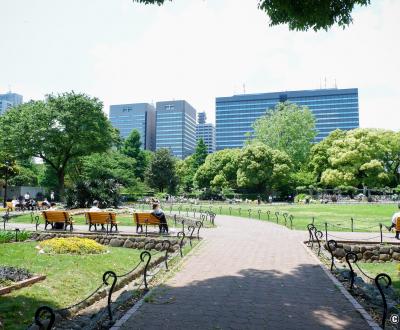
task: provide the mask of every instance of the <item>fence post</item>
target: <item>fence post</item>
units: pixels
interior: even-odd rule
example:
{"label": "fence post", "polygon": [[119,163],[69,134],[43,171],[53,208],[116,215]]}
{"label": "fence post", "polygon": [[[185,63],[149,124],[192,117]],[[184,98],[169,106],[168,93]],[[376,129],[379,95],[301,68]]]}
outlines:
{"label": "fence post", "polygon": [[379,224],[380,230],[380,244],[383,244],[383,237],[382,228],[382,224],[381,223]]}
{"label": "fence post", "polygon": [[351,219],[351,231],[354,232],[354,220],[352,216]]}
{"label": "fence post", "polygon": [[229,207],[229,213],[231,216],[232,207]]}
{"label": "fence post", "polygon": [[259,209],[258,212],[258,217],[260,221],[261,218],[261,209]]}
{"label": "fence post", "polygon": [[314,225],[315,218],[313,216],[312,219],[312,224]]}
{"label": "fence post", "polygon": [[117,275],[112,271],[106,271],[103,275],[103,283],[108,286],[110,284],[106,281],[111,277],[112,277],[113,281],[111,284],[111,286],[108,294],[107,307],[109,318],[110,321],[114,321],[113,320],[111,305],[111,297],[115,286],[117,281]]}
{"label": "fence post", "polygon": [[16,228],[15,229],[15,241],[18,242],[18,232],[20,232],[20,229]]}
{"label": "fence post", "polygon": [[325,222],[325,239],[327,243],[328,241],[328,237],[327,226],[327,222]]}
{"label": "fence post", "polygon": [[241,207],[239,207],[238,211],[239,209],[239,214],[241,217]]}
{"label": "fence post", "polygon": [[381,295],[383,302],[383,308],[382,321],[381,323],[382,329],[385,329],[385,326],[387,314],[387,303],[385,295],[382,289],[381,285],[379,281],[381,279],[385,279],[386,283],[386,289],[390,286],[392,282],[390,276],[384,273],[379,273],[375,278],[375,283]]}
{"label": "fence post", "polygon": [[251,213],[252,211],[253,210],[249,209],[248,210],[249,219],[251,217]]}
{"label": "fence post", "polygon": [[269,219],[267,219],[269,222],[270,218],[270,212],[268,209],[267,214],[267,218]]}
{"label": "fence post", "polygon": [[290,224],[290,229],[293,230],[293,217],[294,219],[293,215],[291,215],[289,216]]}
{"label": "fence post", "polygon": [[219,207],[220,215],[222,214],[222,206]]}

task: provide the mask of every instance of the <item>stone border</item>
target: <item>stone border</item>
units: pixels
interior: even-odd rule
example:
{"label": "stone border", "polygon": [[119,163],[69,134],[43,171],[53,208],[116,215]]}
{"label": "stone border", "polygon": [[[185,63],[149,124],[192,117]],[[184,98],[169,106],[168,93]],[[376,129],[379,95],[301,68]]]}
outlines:
{"label": "stone border", "polygon": [[327,276],[340,291],[347,299],[351,304],[357,312],[359,312],[368,324],[373,330],[383,330],[373,319],[369,314],[346,289],[330,272],[314,253],[307,247],[303,241],[300,241],[300,243],[307,252],[318,264],[322,269]]}
{"label": "stone border", "polygon": [[[154,287],[141,297],[142,298],[127,311],[125,313],[122,317],[123,318],[118,319],[114,324],[109,330],[120,330],[123,325],[134,315],[143,304],[147,296],[149,296],[159,287]],[[185,255],[183,259],[174,266],[170,271],[171,272],[172,272],[181,266],[187,260],[186,257],[191,255],[194,251],[198,249],[204,241],[202,239],[195,247],[190,250],[188,254]]]}
{"label": "stone border", "polygon": [[22,281],[20,281],[10,286],[2,288],[0,288],[0,296],[3,295],[7,294],[14,290],[20,289],[31,285],[35,283],[43,280],[47,278],[46,277],[45,275],[37,275]]}

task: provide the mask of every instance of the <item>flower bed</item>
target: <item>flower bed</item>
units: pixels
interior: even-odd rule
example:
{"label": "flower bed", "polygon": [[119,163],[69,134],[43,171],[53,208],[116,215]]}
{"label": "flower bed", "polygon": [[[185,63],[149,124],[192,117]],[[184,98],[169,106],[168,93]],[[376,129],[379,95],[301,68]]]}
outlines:
{"label": "flower bed", "polygon": [[104,253],[108,250],[104,246],[91,239],[74,237],[67,238],[54,238],[47,240],[41,242],[39,246],[45,253],[54,254],[72,254],[76,255],[95,254],[99,254]]}

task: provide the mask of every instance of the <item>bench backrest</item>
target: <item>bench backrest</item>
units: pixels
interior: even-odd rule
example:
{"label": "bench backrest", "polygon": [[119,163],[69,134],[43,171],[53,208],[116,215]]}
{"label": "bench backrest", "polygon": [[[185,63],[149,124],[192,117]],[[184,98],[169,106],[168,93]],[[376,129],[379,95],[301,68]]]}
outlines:
{"label": "bench backrest", "polygon": [[6,202],[6,206],[7,208],[12,209],[14,208],[12,202]]}
{"label": "bench backrest", "polygon": [[116,215],[115,213],[105,212],[85,212],[85,216],[88,221],[93,224],[105,224],[109,221],[110,217],[113,224],[116,222]]}
{"label": "bench backrest", "polygon": [[134,213],[134,219],[136,224],[142,225],[146,224],[146,220],[147,220],[147,224],[152,225],[158,225],[160,224],[160,220],[152,214],[150,213],[146,213],[140,212],[142,213]]}
{"label": "bench backrest", "polygon": [[70,216],[68,212],[64,211],[43,211],[42,214],[45,219],[49,222],[64,222],[69,220]]}

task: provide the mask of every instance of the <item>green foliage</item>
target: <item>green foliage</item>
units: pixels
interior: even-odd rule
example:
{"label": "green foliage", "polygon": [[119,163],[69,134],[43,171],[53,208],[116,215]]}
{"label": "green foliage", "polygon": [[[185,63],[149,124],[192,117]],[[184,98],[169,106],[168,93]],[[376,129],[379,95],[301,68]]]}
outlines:
{"label": "green foliage", "polygon": [[[15,231],[11,231],[5,230],[7,231],[0,231],[0,243],[4,243],[13,242],[15,241],[16,235]],[[20,231],[17,235],[17,240],[20,241],[24,241],[30,238],[32,233],[24,231]]]}
{"label": "green foliage", "polygon": [[103,180],[99,180],[95,180],[83,181],[79,181],[74,184],[72,188],[67,190],[66,198],[67,206],[71,208],[84,208],[88,207],[92,205],[94,200],[99,201],[100,207],[103,208],[114,207],[118,207],[120,200],[120,185],[116,181],[111,179]]}
{"label": "green foliage", "polygon": [[254,139],[251,143],[261,143],[266,145],[273,149],[276,149],[285,152],[291,159],[295,168],[300,168],[307,162],[313,140],[316,135],[315,124],[315,120],[312,114],[308,108],[285,102],[277,104],[274,109],[267,111],[266,115],[258,119],[254,124]]}
{"label": "green foliage", "polygon": [[195,175],[194,180],[199,188],[215,188],[219,190],[223,188],[229,187],[233,189],[237,188],[237,178],[238,160],[240,153],[240,149],[225,149],[209,155],[207,157],[204,164],[200,166]]}
{"label": "green foliage", "polygon": [[108,151],[108,152],[92,154],[92,155],[81,158],[81,163],[79,173],[79,179],[88,181],[97,179],[101,180],[113,180],[119,184],[128,187],[136,184],[135,170],[136,166],[136,161],[132,158],[125,155],[117,151]]}
{"label": "green foliage", "polygon": [[322,185],[332,188],[340,186],[371,187],[382,187],[386,185],[395,186],[399,183],[399,175],[398,171],[400,163],[400,133],[378,129],[357,129],[345,132],[341,131],[336,131],[332,133],[325,139],[312,148],[310,165],[316,178]]}
{"label": "green foliage", "polygon": [[[323,29],[326,30],[335,24],[344,28],[349,25],[352,21],[351,13],[356,5],[365,6],[370,5],[370,0],[304,0],[300,1],[288,0],[258,0],[258,8],[265,12],[269,17],[271,26],[283,24],[288,24],[290,30],[300,30],[300,31],[312,29],[316,31]],[[153,4],[162,5],[168,0],[132,0],[135,2],[146,4]]]}
{"label": "green foliage", "polygon": [[288,24],[290,30],[298,30],[302,31],[310,29],[317,31],[322,29],[327,30],[336,23],[343,28],[349,25],[352,21],[351,13],[356,5],[366,6],[370,4],[370,0],[323,0],[325,1],[315,0],[296,1],[290,0],[259,0],[259,8],[267,13],[271,20],[270,24],[271,26],[283,24]]}
{"label": "green foliage", "polygon": [[283,151],[276,150],[264,145],[250,145],[243,149],[239,157],[238,164],[237,179],[237,183],[239,187],[250,189],[251,191],[259,193],[271,192],[274,190],[278,190],[288,184],[292,165],[288,156]]}
{"label": "green foliage", "polygon": [[161,148],[156,151],[153,158],[150,163],[149,167],[146,174],[146,179],[150,187],[157,189],[163,193],[166,188],[172,194],[175,190],[178,182],[178,178],[176,174],[176,160],[172,155],[169,149]]}
{"label": "green foliage", "polygon": [[38,184],[38,173],[37,169],[33,164],[31,161],[25,161],[21,162],[21,161],[16,163],[16,167],[18,173],[12,177],[9,181],[9,184],[15,186],[37,186]]}
{"label": "green foliage", "polygon": [[196,170],[202,165],[203,165],[208,154],[207,151],[207,147],[202,138],[197,143],[196,147],[195,152],[193,155],[193,158],[195,170]]}
{"label": "green foliage", "polygon": [[141,149],[140,134],[138,130],[134,129],[130,134],[123,144],[121,148],[121,152],[125,155],[129,157],[134,159],[136,164],[134,171],[136,177],[138,177],[143,180],[146,169],[148,165],[147,156],[146,158],[145,152]]}
{"label": "green foliage", "polygon": [[55,96],[49,94],[44,101],[31,101],[10,109],[5,115],[0,118],[0,129],[2,133],[0,141],[0,147],[17,158],[27,159],[34,156],[42,158],[45,163],[54,169],[57,175],[60,193],[63,195],[65,171],[71,160],[97,152],[101,152],[110,148],[116,136],[116,132],[102,110],[103,105],[98,99],[90,97],[84,94],[77,94],[71,92]]}

